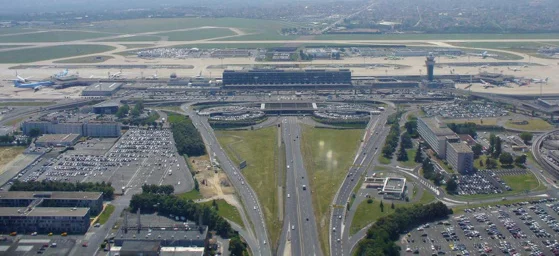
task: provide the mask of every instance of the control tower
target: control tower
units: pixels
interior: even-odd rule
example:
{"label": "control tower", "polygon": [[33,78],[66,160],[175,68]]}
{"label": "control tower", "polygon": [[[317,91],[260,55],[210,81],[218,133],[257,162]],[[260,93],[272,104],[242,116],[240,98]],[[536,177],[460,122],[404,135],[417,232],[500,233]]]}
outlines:
{"label": "control tower", "polygon": [[428,81],[433,81],[434,79],[434,71],[435,61],[435,57],[431,51],[426,58],[426,59],[425,63],[427,68]]}

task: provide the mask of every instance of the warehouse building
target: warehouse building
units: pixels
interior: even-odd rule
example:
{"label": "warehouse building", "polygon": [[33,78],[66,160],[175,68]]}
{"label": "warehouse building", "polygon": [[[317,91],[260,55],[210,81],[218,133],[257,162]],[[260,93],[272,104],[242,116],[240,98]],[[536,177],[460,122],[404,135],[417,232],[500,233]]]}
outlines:
{"label": "warehouse building", "polygon": [[81,137],[80,134],[47,134],[40,136],[35,142],[35,146],[40,147],[66,147],[75,145],[75,144],[79,139]]}
{"label": "warehouse building", "polygon": [[82,234],[86,233],[90,225],[90,208],[78,208],[74,207],[70,208],[58,207],[0,207],[0,233],[9,233],[13,232],[24,233],[28,233],[37,232],[42,234],[55,233],[60,234],[64,232],[71,234]]}
{"label": "warehouse building", "polygon": [[82,96],[111,96],[124,84],[122,83],[98,83],[91,85],[86,88],[82,91]]}
{"label": "warehouse building", "polygon": [[271,70],[225,70],[223,73],[223,86],[238,85],[330,85],[351,86],[351,72],[349,69],[331,70],[278,70],[275,69]]}
{"label": "warehouse building", "polygon": [[58,192],[60,191],[53,192],[41,191],[37,192],[29,191],[9,191],[5,192],[0,192],[0,207],[28,207],[31,205],[42,207],[74,207],[91,208],[91,214],[96,215],[102,211],[103,205],[103,198],[101,192]]}
{"label": "warehouse building", "polygon": [[463,143],[462,142],[454,143],[447,142],[447,154],[446,158],[449,165],[455,170],[460,173],[465,173],[469,172],[473,170],[473,153],[470,147]]}
{"label": "warehouse building", "polygon": [[92,108],[94,113],[97,114],[115,114],[118,110],[120,105],[119,102],[115,101],[109,101],[107,102],[102,102],[93,106]]}
{"label": "warehouse building", "polygon": [[117,122],[95,121],[85,122],[59,122],[56,120],[49,121],[37,120],[26,121],[21,124],[22,131],[25,135],[29,135],[32,129],[39,129],[42,134],[78,134],[87,137],[119,137],[121,134],[121,124]]}

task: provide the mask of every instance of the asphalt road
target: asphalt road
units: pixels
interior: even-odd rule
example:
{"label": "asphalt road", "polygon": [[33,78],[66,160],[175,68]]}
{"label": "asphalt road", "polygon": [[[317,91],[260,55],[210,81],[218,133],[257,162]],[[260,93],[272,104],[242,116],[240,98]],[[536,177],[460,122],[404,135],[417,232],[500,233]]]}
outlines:
{"label": "asphalt road", "polygon": [[[263,213],[259,204],[256,194],[245,179],[241,172],[228,157],[218,142],[216,137],[206,118],[199,116],[189,108],[189,103],[181,106],[182,110],[186,112],[203,138],[205,143],[208,147],[210,158],[219,162],[222,170],[227,174],[236,190],[239,194],[242,201],[245,207],[248,217],[253,225],[257,246],[251,248],[254,255],[264,255],[262,256],[272,255],[268,239]],[[251,239],[249,236],[244,239]],[[248,229],[249,233],[251,228]]]}
{"label": "asphalt road", "polygon": [[308,180],[308,176],[304,166],[304,162],[302,157],[300,140],[301,136],[301,130],[296,117],[288,117],[283,119],[282,124],[282,135],[285,146],[287,168],[286,183],[285,214],[281,245],[288,241],[286,237],[290,235],[291,253],[288,254],[285,248],[289,249],[289,247],[284,247],[284,255],[323,255],[319,241],[317,228],[313,210],[311,190]]}
{"label": "asphalt road", "polygon": [[346,210],[346,205],[350,198],[354,188],[357,184],[362,174],[367,170],[369,166],[375,158],[376,154],[381,152],[382,144],[386,136],[389,128],[385,127],[387,116],[394,111],[387,110],[378,116],[374,116],[367,127],[363,142],[354,161],[353,167],[350,168],[348,175],[342,184],[334,200],[330,224],[330,251],[332,256],[347,255],[351,252],[345,250],[345,245],[348,238],[349,226],[346,230],[345,220]]}

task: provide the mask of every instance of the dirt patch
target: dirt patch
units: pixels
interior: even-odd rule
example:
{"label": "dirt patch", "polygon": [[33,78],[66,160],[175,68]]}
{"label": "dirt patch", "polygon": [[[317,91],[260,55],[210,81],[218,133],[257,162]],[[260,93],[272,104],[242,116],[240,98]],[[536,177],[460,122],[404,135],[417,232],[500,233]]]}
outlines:
{"label": "dirt patch", "polygon": [[6,168],[8,163],[9,163],[13,160],[15,160],[14,163],[22,158],[21,154],[25,149],[25,147],[0,147],[0,174],[1,174],[6,170],[9,168]]}
{"label": "dirt patch", "polygon": [[198,181],[201,195],[205,198],[234,194],[234,189],[225,173],[222,172],[219,168],[213,167],[210,161],[209,156],[205,155],[206,156],[194,157],[190,157],[189,160],[190,164],[194,170],[195,175],[194,176]]}

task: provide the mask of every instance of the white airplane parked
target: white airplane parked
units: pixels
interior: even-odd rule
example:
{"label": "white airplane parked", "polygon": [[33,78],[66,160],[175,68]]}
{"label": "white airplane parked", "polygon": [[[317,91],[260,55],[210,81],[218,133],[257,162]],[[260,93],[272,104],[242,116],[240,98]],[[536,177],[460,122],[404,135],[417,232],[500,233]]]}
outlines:
{"label": "white airplane parked", "polygon": [[548,82],[548,78],[544,78],[546,79],[531,79],[532,82],[537,83],[546,83]]}
{"label": "white airplane parked", "polygon": [[23,83],[28,82],[30,78],[32,78],[32,76],[30,77],[24,78],[19,75],[17,71],[16,72],[16,78],[18,79],[14,79],[11,81],[18,81]]}

